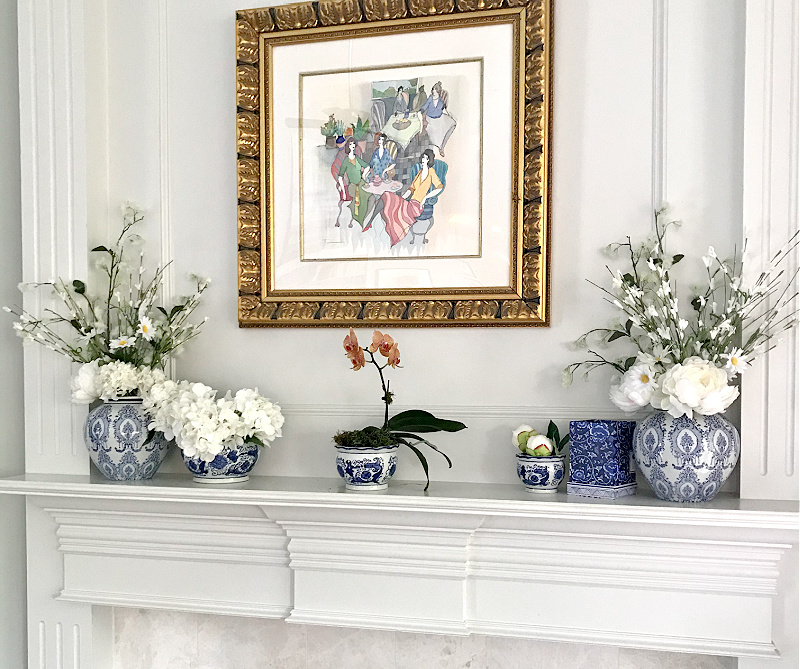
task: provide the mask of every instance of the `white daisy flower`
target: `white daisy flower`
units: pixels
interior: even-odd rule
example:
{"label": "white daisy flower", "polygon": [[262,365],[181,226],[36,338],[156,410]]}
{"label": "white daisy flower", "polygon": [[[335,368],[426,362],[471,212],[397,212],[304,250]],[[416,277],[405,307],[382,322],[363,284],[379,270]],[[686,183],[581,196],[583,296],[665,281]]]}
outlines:
{"label": "white daisy flower", "polygon": [[729,380],[731,380],[744,371],[745,368],[749,366],[747,361],[742,357],[743,353],[741,349],[735,348],[728,354],[723,356],[725,363],[724,369],[727,375]]}
{"label": "white daisy flower", "polygon": [[110,349],[115,350],[129,347],[134,345],[136,340],[136,336],[135,335],[131,337],[122,337],[115,339],[110,342]]}
{"label": "white daisy flower", "polygon": [[154,335],[154,331],[153,324],[150,318],[146,316],[140,316],[140,322],[138,328],[137,333],[142,335],[142,337],[148,341],[151,341]]}

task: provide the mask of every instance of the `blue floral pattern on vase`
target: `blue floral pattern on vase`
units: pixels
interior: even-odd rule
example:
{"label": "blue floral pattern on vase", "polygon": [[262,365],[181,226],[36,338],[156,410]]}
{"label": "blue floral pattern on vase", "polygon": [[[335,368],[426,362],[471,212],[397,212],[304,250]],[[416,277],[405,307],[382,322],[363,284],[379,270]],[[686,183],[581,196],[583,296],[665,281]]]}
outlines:
{"label": "blue floral pattern on vase", "polygon": [[675,418],[665,411],[658,411],[638,423],[634,436],[634,453],[637,464],[659,499],[678,502],[704,502],[714,498],[736,465],[740,452],[740,439],[735,427],[721,415],[705,416],[697,414],[693,419],[683,416]]}
{"label": "blue floral pattern on vase", "polygon": [[214,482],[220,483],[231,482],[243,482],[249,479],[249,474],[255,465],[259,455],[259,447],[252,443],[243,443],[242,445],[230,444],[225,444],[219,454],[212,460],[207,462],[196,456],[189,457],[183,453],[184,463],[194,476],[194,481],[203,483]]}
{"label": "blue floral pattern on vase", "polygon": [[353,448],[337,447],[336,465],[338,473],[345,480],[346,490],[381,490],[387,488],[389,479],[394,475],[397,465],[397,451],[399,447],[395,445],[381,448]]}
{"label": "blue floral pattern on vase", "polygon": [[148,442],[148,425],[150,421],[149,415],[143,410],[141,397],[117,400],[110,400],[93,409],[88,415],[84,429],[84,441],[93,462],[105,477],[111,480],[126,481],[144,480],[152,478],[166,456],[170,443],[165,440],[161,432],[154,432]]}
{"label": "blue floral pattern on vase", "polygon": [[621,496],[634,494],[636,489],[636,475],[632,460],[632,440],[636,423],[632,421],[614,420],[583,420],[570,422],[569,473],[567,492],[583,496],[606,498],[616,498]]}
{"label": "blue floral pattern on vase", "polygon": [[564,476],[564,460],[563,456],[538,457],[520,453],[517,456],[517,474],[529,492],[551,493],[556,491]]}

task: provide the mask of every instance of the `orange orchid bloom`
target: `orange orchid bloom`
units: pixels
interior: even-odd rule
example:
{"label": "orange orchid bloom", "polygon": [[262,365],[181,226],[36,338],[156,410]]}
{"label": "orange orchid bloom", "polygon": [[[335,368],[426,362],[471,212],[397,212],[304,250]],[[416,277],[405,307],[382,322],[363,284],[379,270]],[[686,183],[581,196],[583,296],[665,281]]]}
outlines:
{"label": "orange orchid bloom", "polygon": [[389,351],[385,354],[388,358],[387,362],[392,368],[396,368],[399,365],[400,361],[398,345],[394,342]]}
{"label": "orange orchid bloom", "polygon": [[353,366],[353,372],[358,370],[365,366],[365,359],[364,352],[363,348],[359,347],[352,356],[348,354],[348,356],[352,362]]}
{"label": "orange orchid bloom", "polygon": [[344,339],[343,345],[346,352],[346,356],[350,359],[353,364],[353,370],[357,370],[361,368],[365,365],[365,358],[363,349],[359,346],[356,334],[354,332],[351,328],[349,334]]}
{"label": "orange orchid bloom", "polygon": [[372,343],[369,347],[370,352],[374,353],[378,350],[383,356],[388,357],[390,350],[395,343],[392,337],[386,334],[383,334],[377,330],[373,332],[373,339]]}

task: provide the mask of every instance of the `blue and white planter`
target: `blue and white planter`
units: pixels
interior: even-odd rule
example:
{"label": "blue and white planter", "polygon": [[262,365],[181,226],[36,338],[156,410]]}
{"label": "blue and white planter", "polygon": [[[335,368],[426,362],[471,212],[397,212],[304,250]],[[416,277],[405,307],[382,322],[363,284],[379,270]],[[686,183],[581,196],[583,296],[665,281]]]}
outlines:
{"label": "blue and white planter", "polygon": [[580,496],[611,499],[636,494],[636,476],[632,450],[632,442],[635,425],[635,421],[615,420],[580,420],[570,422],[569,474],[566,493]]}
{"label": "blue and white planter", "polygon": [[396,470],[398,445],[378,448],[356,448],[336,447],[337,454],[336,461],[338,473],[345,481],[346,490],[353,491],[372,491],[383,490],[388,487],[388,482]]}
{"label": "blue and white planter", "polygon": [[537,493],[555,493],[559,485],[564,478],[564,456],[559,455],[543,457],[520,453],[516,455],[517,461],[517,473],[528,492]]}
{"label": "blue and white planter", "polygon": [[151,439],[147,442],[148,433],[149,415],[143,410],[141,398],[126,398],[107,401],[92,410],[88,415],[84,430],[84,440],[92,461],[106,478],[117,481],[134,481],[152,478],[166,456],[170,443],[165,440],[162,432],[155,432]]}
{"label": "blue and white planter", "polygon": [[200,483],[240,483],[249,480],[249,473],[253,468],[259,456],[259,447],[252,443],[243,443],[242,445],[226,444],[211,462],[207,462],[196,456],[189,457],[184,452],[183,459],[185,464],[193,475],[193,481]]}
{"label": "blue and white planter", "polygon": [[657,411],[637,424],[634,436],[634,453],[637,464],[658,498],[678,502],[705,502],[714,498],[735,467],[740,453],[740,438],[734,426],[721,415],[704,416],[697,414],[692,418],[682,416],[675,418],[665,411]]}

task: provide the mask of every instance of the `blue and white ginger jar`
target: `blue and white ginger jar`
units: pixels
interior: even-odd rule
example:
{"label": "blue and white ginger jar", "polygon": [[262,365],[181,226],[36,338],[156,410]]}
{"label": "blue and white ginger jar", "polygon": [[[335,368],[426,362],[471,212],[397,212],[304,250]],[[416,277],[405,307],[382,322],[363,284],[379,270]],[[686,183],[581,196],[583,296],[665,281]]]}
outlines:
{"label": "blue and white ginger jar", "polygon": [[714,498],[735,467],[740,453],[740,437],[734,426],[721,415],[706,416],[697,414],[692,418],[681,416],[676,418],[663,411],[658,411],[637,424],[634,436],[634,453],[637,464],[658,498],[678,502],[705,502]]}
{"label": "blue and white ginger jar", "polygon": [[528,492],[537,493],[555,493],[564,476],[564,456],[557,455],[543,457],[519,453],[516,455],[517,461],[517,473]]}
{"label": "blue and white ginger jar", "polygon": [[567,486],[567,493],[581,496],[610,499],[636,494],[636,476],[632,453],[632,442],[635,425],[635,421],[617,420],[579,420],[570,422],[569,475]]}
{"label": "blue and white ginger jar", "polygon": [[150,416],[143,409],[141,398],[125,398],[106,401],[88,414],[84,430],[84,440],[92,461],[107,479],[119,481],[132,481],[152,478],[166,456],[170,443],[166,440],[161,432],[154,432],[152,438],[148,441]]}
{"label": "blue and white ginger jar", "polygon": [[388,482],[396,470],[398,445],[377,448],[349,448],[337,446],[336,464],[339,475],[344,478],[346,490],[353,491],[370,491],[383,490],[388,487]]}
{"label": "blue and white ginger jar", "polygon": [[184,452],[183,457],[185,465],[193,474],[193,481],[200,483],[240,483],[249,480],[249,474],[255,465],[259,455],[259,447],[255,444],[246,442],[240,445],[232,444],[225,444],[219,454],[212,460],[207,462],[196,456],[189,457]]}

